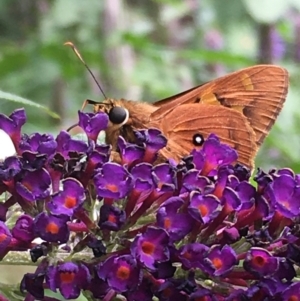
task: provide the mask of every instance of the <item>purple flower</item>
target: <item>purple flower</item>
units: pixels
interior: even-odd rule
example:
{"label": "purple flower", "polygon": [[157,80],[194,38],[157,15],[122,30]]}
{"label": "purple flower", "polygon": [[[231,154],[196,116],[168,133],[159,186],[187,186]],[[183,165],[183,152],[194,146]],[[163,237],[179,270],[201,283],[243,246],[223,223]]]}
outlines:
{"label": "purple flower", "polygon": [[22,151],[26,151],[35,152],[39,154],[45,154],[49,156],[53,154],[54,154],[55,151],[57,146],[57,142],[55,141],[53,136],[49,134],[44,134],[42,135],[38,133],[33,134],[29,136],[27,135],[23,135],[21,140],[20,143],[20,148]]}
{"label": "purple flower", "polygon": [[2,255],[6,253],[5,252],[10,243],[12,239],[12,235],[10,231],[4,222],[0,221],[0,259],[2,259]]}
{"label": "purple flower", "polygon": [[20,291],[24,293],[25,291],[29,292],[32,296],[40,300],[44,298],[44,289],[43,285],[45,277],[45,273],[26,273],[23,277],[23,278],[20,285]]}
{"label": "purple flower", "polygon": [[108,120],[108,115],[102,112],[94,113],[96,114],[90,113],[84,113],[80,111],[78,111],[79,121],[79,125],[85,132],[89,139],[93,140],[95,143],[97,140],[98,136],[101,131],[106,129],[108,124],[109,118]]}
{"label": "purple flower", "polygon": [[153,186],[152,173],[152,165],[147,163],[141,163],[134,166],[131,171],[131,174],[133,178],[134,182],[134,190],[136,190],[142,192],[146,192],[153,189],[154,185]]}
{"label": "purple flower", "polygon": [[272,57],[276,60],[281,60],[284,56],[286,52],[286,47],[285,42],[279,33],[275,28],[272,28],[271,32],[270,33],[271,49]]}
{"label": "purple flower", "polygon": [[198,190],[202,192],[200,193],[204,193],[207,191],[212,191],[213,187],[214,187],[210,180],[206,177],[200,175],[200,171],[196,169],[193,169],[188,171],[188,172],[184,174],[182,182],[182,187],[180,193],[182,194],[186,192],[191,192],[194,190]]}
{"label": "purple flower", "polygon": [[0,178],[2,181],[6,181],[11,180],[17,175],[21,172],[22,168],[22,164],[19,158],[17,157],[7,157],[4,162],[0,162]]}
{"label": "purple flower", "polygon": [[283,301],[297,301],[299,300],[300,282],[296,282],[294,283],[293,283],[289,286],[283,291],[281,296]]}
{"label": "purple flower", "polygon": [[189,215],[186,213],[180,213],[180,210],[184,203],[183,199],[176,197],[172,197],[164,202],[160,207],[157,213],[157,225],[162,228],[166,230],[169,234],[171,241],[177,241],[182,239],[190,232],[192,228],[192,224]]}
{"label": "purple flower", "polygon": [[98,225],[99,225],[100,229],[105,229],[113,231],[118,231],[124,223],[125,222],[126,216],[125,212],[117,207],[104,204],[103,204],[100,209],[100,217]]}
{"label": "purple flower", "polygon": [[114,256],[109,257],[105,262],[97,267],[97,273],[99,278],[106,281],[110,287],[112,289],[119,293],[123,292],[132,291],[137,287],[138,287],[141,282],[142,278],[142,272],[138,266],[136,260],[130,255],[123,255],[118,257]]}
{"label": "purple flower", "polygon": [[147,268],[154,271],[156,270],[155,263],[158,262],[163,262],[169,260],[170,255],[168,245],[169,241],[169,237],[166,231],[162,229],[152,227],[148,227],[147,231],[145,233],[137,235],[133,242],[131,246],[131,252],[134,257],[142,264]]}
{"label": "purple flower", "polygon": [[69,153],[72,152],[87,152],[88,148],[88,146],[84,141],[72,139],[69,133],[65,131],[61,131],[57,137],[56,139],[57,145],[56,152],[62,154],[65,158],[69,158]]}
{"label": "purple flower", "polygon": [[81,264],[77,264],[70,262],[59,264],[56,266],[49,266],[46,277],[46,282],[51,290],[55,292],[58,288],[64,298],[69,299],[73,299],[78,298],[82,289],[86,289],[91,279],[90,273],[88,269],[85,265]]}
{"label": "purple flower", "polygon": [[257,248],[252,247],[248,252],[244,262],[244,269],[256,275],[258,275],[262,277],[267,276],[271,276],[278,270],[279,266],[279,262],[278,258],[274,257],[266,250],[262,248]]}
{"label": "purple flower", "polygon": [[234,266],[237,262],[237,259],[235,251],[229,246],[225,244],[222,248],[220,245],[215,245],[210,248],[210,249],[207,254],[207,256],[204,260],[205,264],[205,270],[210,274],[218,277],[219,276],[223,276],[232,270]]}
{"label": "purple flower", "polygon": [[151,289],[151,282],[146,279],[148,278],[143,278],[143,280],[141,284],[133,291],[127,292],[123,295],[125,295],[127,300],[130,301],[137,301],[141,300],[146,301],[152,301],[153,299],[153,293]]}
{"label": "purple flower", "polygon": [[140,163],[142,160],[144,156],[145,150],[144,148],[135,144],[130,143],[126,142],[124,138],[120,136],[117,143],[120,151],[121,160],[123,165],[131,166],[134,164]]}
{"label": "purple flower", "polygon": [[97,195],[101,198],[106,198],[121,199],[125,197],[129,192],[132,187],[132,177],[126,169],[120,165],[115,163],[108,162],[108,163],[103,164],[102,168],[98,169],[96,174],[94,178],[95,188],[96,186]]}
{"label": "purple flower", "polygon": [[69,217],[65,215],[56,216],[42,212],[36,217],[34,221],[35,231],[35,235],[46,241],[51,242],[57,242],[64,243],[68,241],[69,235],[69,230],[67,224]]}
{"label": "purple flower", "polygon": [[34,233],[34,223],[32,217],[28,215],[24,214],[25,215],[21,215],[17,220],[12,230],[12,233],[13,237],[19,240],[26,242],[30,242],[35,238]]}
{"label": "purple flower", "polygon": [[21,127],[25,124],[26,120],[26,114],[24,109],[16,109],[9,117],[3,114],[0,114],[0,128],[8,134],[13,142],[14,145],[16,150],[18,151],[21,137]]}
{"label": "purple flower", "polygon": [[189,297],[187,293],[182,290],[183,280],[180,279],[177,281],[173,279],[169,279],[162,283],[159,287],[155,295],[157,296],[159,300],[164,301],[188,301]]}
{"label": "purple flower", "polygon": [[73,178],[67,178],[62,181],[63,188],[62,190],[52,195],[49,203],[47,204],[48,208],[52,214],[60,215],[60,214],[69,216],[71,217],[74,213],[83,203],[85,199],[85,191],[81,183],[77,180]]}
{"label": "purple flower", "polygon": [[191,194],[190,204],[188,207],[188,211],[191,216],[196,220],[200,222],[205,224],[209,222],[213,219],[220,213],[221,209],[220,200],[219,202],[218,198],[213,195],[203,195],[197,191],[193,191]]}
{"label": "purple flower", "polygon": [[42,169],[45,165],[47,161],[47,155],[43,154],[40,154],[27,151],[24,151],[22,154],[22,160],[21,158],[22,164],[22,169],[28,171],[33,172],[33,171]]}
{"label": "purple flower", "polygon": [[35,201],[39,200],[44,199],[50,195],[50,191],[51,179],[49,174],[47,170],[46,169],[42,169],[40,170],[36,170],[32,172],[27,172],[21,180],[16,183],[16,190],[25,200],[30,201]]}
{"label": "purple flower", "polygon": [[157,190],[160,192],[169,192],[174,191],[177,187],[177,183],[175,175],[175,170],[168,164],[160,164],[153,167],[152,175],[153,181]]}
{"label": "purple flower", "polygon": [[202,175],[209,175],[213,171],[222,166],[234,163],[238,157],[237,152],[226,144],[222,144],[217,136],[213,134],[211,134],[204,143],[201,150],[197,151],[197,150],[192,151],[192,156],[197,156],[197,153],[200,152],[204,159],[202,164],[196,164],[196,167],[201,170]]}
{"label": "purple flower", "polygon": [[152,163],[156,160],[157,156],[159,150],[163,148],[167,145],[167,140],[162,134],[160,130],[152,128],[149,128],[151,129],[136,131],[135,133],[137,140],[145,145],[145,152],[143,160],[145,162]]}
{"label": "purple flower", "polygon": [[182,264],[184,269],[188,270],[194,268],[198,268],[203,269],[203,265],[204,259],[205,258],[207,257],[207,253],[209,249],[209,247],[203,244],[197,243],[190,243],[181,247],[179,251],[179,258]]}
{"label": "purple flower", "polygon": [[94,298],[103,299],[111,289],[107,282],[99,278],[97,272],[95,268],[95,272],[94,275],[89,284],[88,289],[92,294]]}
{"label": "purple flower", "polygon": [[87,172],[87,171],[91,171],[91,173],[96,169],[100,168],[103,164],[109,161],[109,150],[106,151],[108,152],[101,152],[96,149],[90,153],[88,157],[87,167],[86,168],[86,174]]}
{"label": "purple flower", "polygon": [[292,218],[298,216],[300,213],[300,188],[297,183],[295,179],[288,175],[283,174],[278,177],[276,177],[267,190],[266,193],[271,201],[272,205],[284,216],[288,218]]}

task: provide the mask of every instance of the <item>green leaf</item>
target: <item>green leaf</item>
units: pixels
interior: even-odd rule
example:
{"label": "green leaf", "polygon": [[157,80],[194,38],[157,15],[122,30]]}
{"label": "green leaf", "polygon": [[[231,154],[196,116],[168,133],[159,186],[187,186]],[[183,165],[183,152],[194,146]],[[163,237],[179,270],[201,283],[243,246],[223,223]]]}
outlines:
{"label": "green leaf", "polygon": [[60,116],[56,113],[52,111],[48,108],[42,105],[36,103],[32,101],[16,95],[6,92],[0,90],[0,99],[4,99],[10,101],[20,103],[24,105],[29,105],[27,106],[35,107],[41,109],[45,111],[52,117],[56,119],[60,119]]}

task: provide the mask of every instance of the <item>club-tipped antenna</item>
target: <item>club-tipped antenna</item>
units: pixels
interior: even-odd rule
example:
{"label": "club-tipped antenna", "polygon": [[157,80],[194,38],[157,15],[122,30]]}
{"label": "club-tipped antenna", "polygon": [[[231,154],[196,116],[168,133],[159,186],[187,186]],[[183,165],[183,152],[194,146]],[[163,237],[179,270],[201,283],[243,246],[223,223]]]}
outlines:
{"label": "club-tipped antenna", "polygon": [[69,46],[70,46],[76,55],[84,65],[94,80],[104,97],[106,100],[107,98],[102,88],[98,82],[96,78],[93,73],[83,59],[81,55],[75,46],[72,42],[67,42],[63,44]]}

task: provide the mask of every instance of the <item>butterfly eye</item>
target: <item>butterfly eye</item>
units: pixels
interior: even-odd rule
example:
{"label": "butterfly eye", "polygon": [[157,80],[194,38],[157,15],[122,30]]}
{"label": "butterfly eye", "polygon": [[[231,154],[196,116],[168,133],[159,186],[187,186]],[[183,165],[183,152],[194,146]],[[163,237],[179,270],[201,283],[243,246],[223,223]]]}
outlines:
{"label": "butterfly eye", "polygon": [[194,134],[193,137],[193,144],[196,146],[202,146],[204,142],[204,138],[203,135],[202,135],[198,133],[196,134]]}
{"label": "butterfly eye", "polygon": [[109,115],[109,120],[114,124],[125,124],[127,121],[129,117],[129,113],[128,110],[122,107],[113,107],[109,112],[108,117]]}

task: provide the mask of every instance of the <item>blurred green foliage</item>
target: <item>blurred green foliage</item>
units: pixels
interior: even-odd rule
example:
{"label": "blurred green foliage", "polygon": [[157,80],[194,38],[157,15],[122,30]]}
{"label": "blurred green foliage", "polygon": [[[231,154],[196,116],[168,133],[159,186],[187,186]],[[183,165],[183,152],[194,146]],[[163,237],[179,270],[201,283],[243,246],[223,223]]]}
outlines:
{"label": "blurred green foliage", "polygon": [[[300,144],[298,133],[300,126],[299,92],[300,32],[300,0],[265,0],[233,0],[229,1],[213,0],[156,0],[148,1],[126,0],[81,1],[70,0],[1,0],[0,5],[0,90],[21,96],[48,107],[61,116],[61,120],[53,118],[44,110],[25,105],[28,116],[28,122],[25,129],[28,133],[38,131],[56,133],[74,123],[77,112],[85,98],[102,100],[103,96],[83,66],[70,49],[63,45],[65,41],[72,41],[78,48],[86,61],[97,77],[107,96],[115,98],[154,101],[182,91],[231,71],[258,63],[275,63],[287,68],[290,73],[291,86],[287,102],[279,119],[259,154],[256,165],[264,168],[288,166],[300,173],[300,162],[298,155]],[[21,105],[2,98],[1,112],[8,114]]]}

